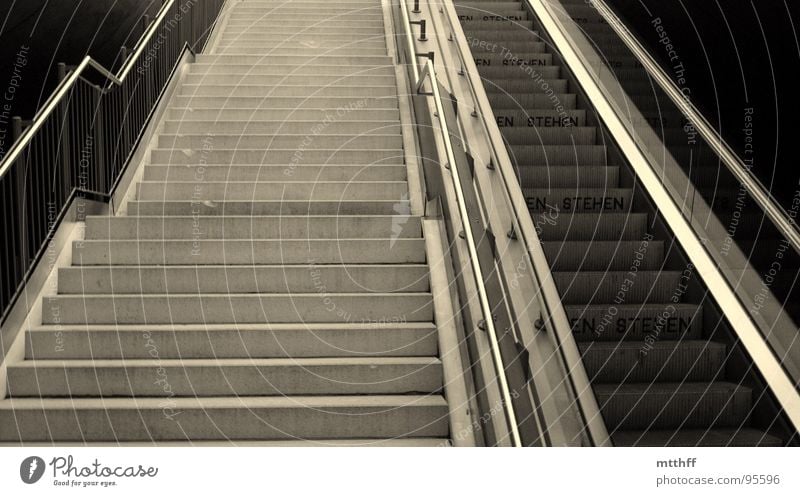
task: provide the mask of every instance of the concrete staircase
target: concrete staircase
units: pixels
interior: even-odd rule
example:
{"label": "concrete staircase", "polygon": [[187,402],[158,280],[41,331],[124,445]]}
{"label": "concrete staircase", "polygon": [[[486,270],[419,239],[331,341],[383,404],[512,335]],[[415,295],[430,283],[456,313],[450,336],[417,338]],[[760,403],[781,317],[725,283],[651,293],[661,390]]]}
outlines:
{"label": "concrete staircase", "polygon": [[0,442],[121,442],[317,440],[337,444],[447,445],[448,416],[421,217],[411,213],[402,130],[394,65],[388,51],[381,0],[349,0],[345,2],[244,0],[234,4],[213,53],[199,55],[170,107],[135,194],[121,216],[88,216],[84,240],[73,243],[72,266],[58,270],[58,291],[42,301],[42,325],[25,331],[25,360],[7,364],[8,397],[0,402]]}
{"label": "concrete staircase", "polygon": [[[726,446],[779,445],[782,441],[750,426],[750,416],[755,399],[752,389],[729,378],[727,344],[715,339],[724,325],[705,307],[702,291],[687,290],[696,280],[685,273],[675,242],[655,222],[654,211],[626,164],[610,160],[601,135],[572,87],[567,75],[536,31],[536,23],[520,1],[454,2],[510,155],[518,168],[522,186],[570,320],[607,426],[616,445],[691,445]],[[580,0],[574,0],[575,13],[597,21],[597,14]],[[636,66],[628,57],[611,61],[624,68]]]}

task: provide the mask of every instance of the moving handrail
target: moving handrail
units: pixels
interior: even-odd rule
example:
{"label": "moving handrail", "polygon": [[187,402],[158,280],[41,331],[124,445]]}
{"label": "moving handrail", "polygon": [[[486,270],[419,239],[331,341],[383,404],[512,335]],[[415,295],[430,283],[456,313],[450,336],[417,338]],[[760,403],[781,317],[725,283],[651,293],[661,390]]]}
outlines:
{"label": "moving handrail", "polygon": [[567,28],[549,3],[538,0],[526,0],[542,26],[549,34],[552,42],[578,82],[593,105],[596,113],[618,145],[620,151],[633,169],[640,184],[658,206],[662,218],[674,234],[676,239],[707,286],[711,295],[728,321],[732,330],[750,356],[795,429],[800,429],[800,393],[789,373],[775,354],[748,310],[738,296],[735,289],[724,275],[706,246],[682,211],[681,207],[665,185],[647,155],[638,144],[635,136],[606,94],[580,53]]}
{"label": "moving handrail", "polygon": [[441,7],[457,47],[456,51],[462,70],[458,73],[466,79],[475,106],[474,110],[487,139],[492,167],[498,171],[504,186],[502,190],[512,215],[510,230],[524,247],[538,292],[534,296],[539,300],[543,315],[541,324],[551,338],[565,374],[565,378],[591,444],[598,446],[610,445],[611,441],[600,412],[565,310],[551,274],[549,265],[543,253],[537,232],[518,180],[518,174],[509,155],[502,136],[496,126],[490,126],[488,122],[494,120],[493,111],[480,81],[475,81],[478,71],[465,40],[453,2],[443,0]]}
{"label": "moving handrail", "polygon": [[714,127],[708,121],[689,99],[684,95],[675,83],[613,11],[603,0],[587,0],[604,19],[619,38],[642,65],[649,75],[666,94],[710,146],[726,167],[754,199],[780,232],[792,245],[796,251],[800,251],[800,231],[797,224],[774,197],[752,173]]}
{"label": "moving handrail", "polygon": [[444,145],[454,190],[456,194],[457,205],[465,240],[467,245],[472,275],[477,289],[481,312],[486,332],[489,337],[493,359],[503,401],[503,406],[510,430],[511,441],[514,448],[523,446],[522,439],[518,426],[518,421],[506,375],[506,369],[500,347],[491,307],[484,283],[484,275],[480,265],[475,238],[468,213],[465,206],[465,197],[455,160],[452,141],[445,116],[445,111],[438,85],[438,80],[433,62],[430,58],[426,59],[423,70],[419,72],[412,36],[411,24],[405,0],[399,0],[406,37],[409,43],[411,63],[416,80],[411,83],[418,93],[428,77],[432,91],[430,95],[434,101],[441,137]]}

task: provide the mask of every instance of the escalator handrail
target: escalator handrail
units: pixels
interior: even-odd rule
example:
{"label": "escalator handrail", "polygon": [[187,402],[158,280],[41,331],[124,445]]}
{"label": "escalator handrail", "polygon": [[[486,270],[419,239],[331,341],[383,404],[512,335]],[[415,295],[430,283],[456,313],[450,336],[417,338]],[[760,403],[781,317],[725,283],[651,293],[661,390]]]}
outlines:
{"label": "escalator handrail", "polygon": [[436,110],[434,116],[439,124],[439,129],[445,149],[447,164],[440,164],[444,167],[449,164],[450,175],[456,195],[457,208],[461,222],[461,226],[467,246],[471,269],[478,295],[483,322],[486,327],[486,333],[489,339],[492,356],[503,401],[503,407],[509,424],[512,446],[517,447],[523,446],[516,415],[512,400],[512,395],[505,372],[506,368],[500,348],[498,336],[488,295],[484,283],[484,276],[479,261],[477,245],[466,206],[465,195],[461,185],[452,142],[446,120],[444,106],[439,89],[438,78],[431,58],[426,59],[422,72],[418,69],[412,37],[412,30],[405,0],[399,0],[406,38],[409,40],[410,58],[417,80],[413,81],[413,91],[419,92],[427,79],[429,83]]}
{"label": "escalator handrail", "polygon": [[[161,7],[158,13],[135,45],[130,55],[116,74],[88,55],[61,81],[42,107],[36,113],[31,123],[13,144],[6,155],[0,161],[0,179],[6,174],[47,120],[48,116],[54,112],[70,94],[70,90],[89,69],[94,69],[106,78],[110,84],[121,86],[146,48],[147,44],[161,26],[161,22],[168,13],[173,4],[179,0],[168,0]],[[188,47],[193,53],[192,48]]]}
{"label": "escalator handrail", "polygon": [[495,122],[493,110],[481,82],[473,80],[479,72],[472,57],[452,1],[444,0],[442,4],[444,16],[448,21],[468,85],[476,104],[475,110],[486,134],[492,160],[504,183],[504,191],[514,225],[513,230],[525,248],[534,281],[540,292],[540,300],[543,311],[542,320],[548,333],[552,337],[571,389],[591,443],[596,446],[611,446],[611,441],[595,397],[567,316],[549,266],[542,250],[540,241],[517,176],[517,172],[509,155],[503,138]]}
{"label": "escalator handrail", "polygon": [[767,342],[758,326],[723,273],[675,199],[667,189],[647,155],[640,147],[634,135],[626,123],[626,118],[618,113],[577,48],[575,43],[549,3],[538,0],[525,0],[550,36],[551,41],[594,107],[596,113],[618,145],[621,153],[631,166],[637,178],[637,184],[641,185],[659,208],[659,214],[672,232],[729,323],[731,328],[759,370],[795,429],[800,431],[800,394],[794,382]]}
{"label": "escalator handrail", "polygon": [[589,0],[589,4],[599,13],[645,69],[650,77],[661,88],[708,144],[732,174],[765,213],[786,240],[791,243],[796,252],[800,253],[800,231],[797,224],[783,207],[743,162],[718,132],[688,98],[684,94],[638,39],[634,36],[623,22],[603,0]]}

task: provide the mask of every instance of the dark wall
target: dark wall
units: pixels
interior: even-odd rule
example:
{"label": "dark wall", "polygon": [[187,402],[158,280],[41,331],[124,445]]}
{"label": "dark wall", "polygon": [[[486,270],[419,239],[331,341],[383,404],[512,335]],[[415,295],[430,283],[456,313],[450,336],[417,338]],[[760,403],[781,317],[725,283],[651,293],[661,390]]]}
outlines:
{"label": "dark wall", "polygon": [[148,14],[153,17],[161,6],[161,0],[16,0],[1,0],[0,8],[0,156],[7,150],[11,140],[10,116],[17,115],[29,120],[51,93],[56,83],[56,63],[77,64],[87,53],[108,67],[119,68],[118,56],[122,45],[133,46],[143,31],[142,16]]}
{"label": "dark wall", "polygon": [[[800,171],[797,155],[800,124],[797,114],[800,109],[800,44],[800,2],[793,0],[607,0],[660,59],[667,72],[674,76],[674,61],[670,62],[653,26],[653,20],[658,19],[675,46],[676,53],[685,68],[686,85],[690,88],[692,101],[721,132],[726,140],[740,155],[753,159],[753,172],[786,206],[797,190]],[[745,118],[752,108],[752,127],[745,131]],[[744,152],[749,140],[750,152]]]}

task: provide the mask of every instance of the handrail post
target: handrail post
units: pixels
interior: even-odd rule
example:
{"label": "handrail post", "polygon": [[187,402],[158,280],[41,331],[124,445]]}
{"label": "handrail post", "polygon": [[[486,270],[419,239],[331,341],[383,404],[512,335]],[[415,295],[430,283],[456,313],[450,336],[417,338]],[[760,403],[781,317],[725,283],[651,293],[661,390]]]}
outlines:
{"label": "handrail post", "polygon": [[420,41],[427,41],[428,39],[426,35],[426,21],[427,20],[424,19],[417,21],[410,21],[409,24],[414,25],[419,25],[420,27],[420,37],[417,39]]}
{"label": "handrail post", "polygon": [[[61,193],[67,195],[71,187],[71,157],[70,142],[71,128],[69,120],[69,106],[75,93],[64,100],[59,105],[61,114],[59,121],[60,121],[59,132],[61,172]],[[57,74],[58,82],[61,83],[67,76],[67,71],[65,63],[61,62],[57,64]]]}
{"label": "handrail post", "polygon": [[[26,241],[27,237],[27,224],[24,218],[27,199],[25,193],[25,173],[26,157],[27,153],[24,150],[18,157],[12,169],[12,174],[14,174],[13,183],[12,203],[17,209],[16,215],[11,216],[12,223],[17,223],[12,227],[13,231],[19,234],[14,242],[16,251],[14,258],[18,260],[14,267],[15,275],[14,279],[18,281],[26,271],[28,257],[25,252]],[[12,136],[15,143],[22,134],[23,128],[23,124],[20,116],[12,116]]]}
{"label": "handrail post", "polygon": [[92,120],[92,129],[94,137],[94,148],[97,152],[93,155],[95,159],[93,167],[96,172],[97,182],[97,187],[91,188],[98,191],[109,192],[111,184],[108,180],[111,174],[107,174],[105,159],[105,144],[104,127],[105,123],[104,114],[104,92],[100,86],[95,85],[93,88],[93,106],[94,112]]}

